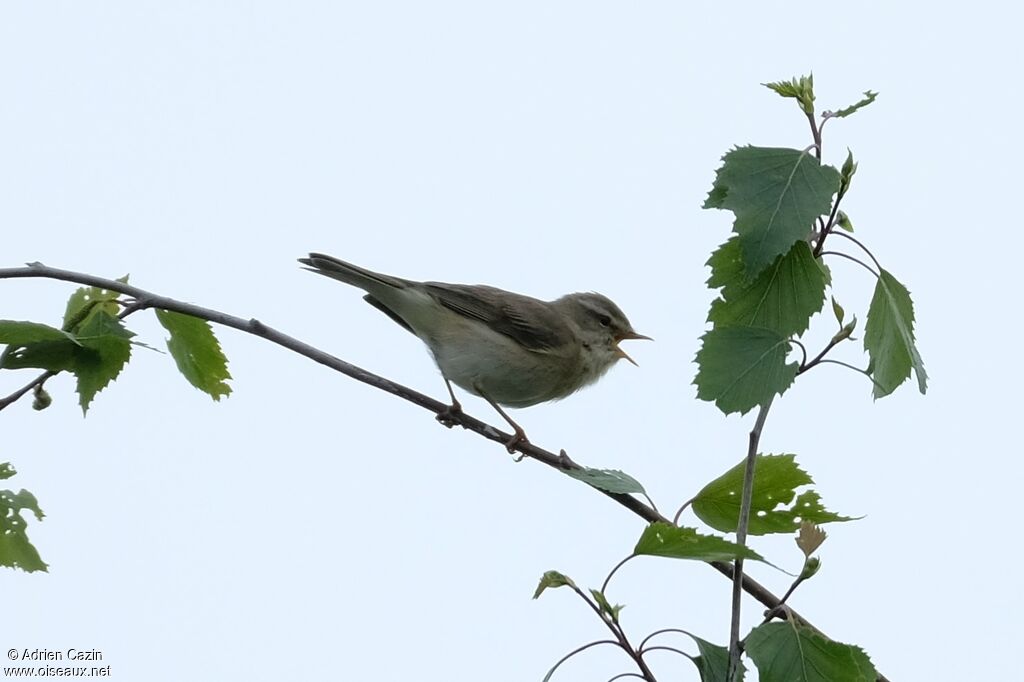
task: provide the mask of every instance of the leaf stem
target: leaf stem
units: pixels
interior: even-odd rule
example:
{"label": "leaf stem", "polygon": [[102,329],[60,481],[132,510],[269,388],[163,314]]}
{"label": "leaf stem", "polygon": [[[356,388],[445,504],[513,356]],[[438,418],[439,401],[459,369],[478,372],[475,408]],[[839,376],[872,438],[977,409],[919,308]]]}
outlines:
{"label": "leaf stem", "polygon": [[18,400],[26,394],[36,388],[41,386],[50,378],[56,375],[59,372],[51,371],[45,371],[26,385],[0,400],[0,410],[4,409]]}
{"label": "leaf stem", "polygon": [[849,369],[868,377],[876,387],[884,390],[884,387],[872,377],[868,371],[857,367],[848,363],[833,359],[821,359],[818,364],[827,364],[825,363],[835,364]]}
{"label": "leaf stem", "polygon": [[872,253],[862,242],[850,235],[844,232],[836,232],[835,234],[848,240],[854,243],[869,256],[876,266],[880,272],[883,269],[879,262]]}
{"label": "leaf stem", "polygon": [[[760,439],[773,398],[769,398],[767,402],[761,405],[753,427],[749,435],[748,448],[744,475],[740,511],[736,534],[736,543],[745,548],[752,500],[754,478],[757,455]],[[743,559],[739,556],[734,562],[729,649],[729,662],[726,680],[732,682],[739,679],[739,672],[742,668],[740,661],[741,651],[739,634],[740,630],[743,574]]]}
{"label": "leaf stem", "polygon": [[601,591],[602,594],[606,593],[610,581],[616,572],[626,563],[637,556],[636,554],[631,554],[616,564],[610,572],[602,584]]}
{"label": "leaf stem", "polygon": [[649,641],[656,636],[661,634],[672,633],[684,634],[688,636],[693,637],[690,633],[684,630],[677,628],[665,628],[654,631],[642,640],[638,648],[644,650],[648,641]]}
{"label": "leaf stem", "polygon": [[691,505],[695,498],[691,498],[681,505],[673,517],[672,521],[672,525],[678,526],[680,516],[684,512],[687,507]]}
{"label": "leaf stem", "polygon": [[876,278],[880,278],[880,273],[871,268],[868,264],[857,258],[843,252],[835,251],[824,251],[818,254],[822,256],[829,255],[835,255],[852,261],[859,264],[873,274]]}
{"label": "leaf stem", "polygon": [[608,640],[597,640],[581,646],[571,651],[558,660],[552,668],[548,672],[545,679],[550,679],[556,670],[564,663],[574,656],[596,646],[606,644],[610,644],[615,646],[619,646],[618,641]]}

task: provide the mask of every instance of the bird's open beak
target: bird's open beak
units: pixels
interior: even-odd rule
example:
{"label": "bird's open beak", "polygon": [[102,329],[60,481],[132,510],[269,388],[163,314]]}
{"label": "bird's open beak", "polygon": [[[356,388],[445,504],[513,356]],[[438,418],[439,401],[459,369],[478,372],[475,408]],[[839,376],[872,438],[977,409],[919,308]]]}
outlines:
{"label": "bird's open beak", "polygon": [[618,343],[624,340],[653,340],[651,337],[639,334],[632,331],[629,331],[622,334],[620,338],[616,342],[615,349],[619,357],[627,360],[636,366],[638,365],[629,355],[618,346]]}

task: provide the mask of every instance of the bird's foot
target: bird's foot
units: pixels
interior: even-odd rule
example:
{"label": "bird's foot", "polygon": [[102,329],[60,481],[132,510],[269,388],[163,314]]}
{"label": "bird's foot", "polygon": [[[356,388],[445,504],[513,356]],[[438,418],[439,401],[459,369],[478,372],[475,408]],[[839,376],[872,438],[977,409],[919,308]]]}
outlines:
{"label": "bird's foot", "polygon": [[447,406],[444,410],[438,413],[435,418],[440,423],[449,429],[461,422],[461,418],[464,414],[460,404],[456,401],[451,405]]}
{"label": "bird's foot", "polygon": [[[515,454],[517,447],[521,444],[529,444],[529,442],[524,431],[517,426],[513,436],[505,445],[509,454]],[[514,461],[519,462],[527,455],[525,453],[521,453],[516,457],[514,457]]]}

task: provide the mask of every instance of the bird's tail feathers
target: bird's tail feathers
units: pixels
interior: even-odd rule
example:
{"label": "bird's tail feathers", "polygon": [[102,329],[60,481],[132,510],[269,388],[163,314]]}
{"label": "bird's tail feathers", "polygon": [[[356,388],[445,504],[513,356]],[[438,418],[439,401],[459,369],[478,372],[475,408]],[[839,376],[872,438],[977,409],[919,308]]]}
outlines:
{"label": "bird's tail feathers", "polygon": [[388,287],[405,288],[407,284],[404,280],[368,270],[325,254],[315,253],[310,253],[308,258],[301,258],[297,260],[307,267],[305,269],[321,274],[371,292],[375,291],[382,285]]}

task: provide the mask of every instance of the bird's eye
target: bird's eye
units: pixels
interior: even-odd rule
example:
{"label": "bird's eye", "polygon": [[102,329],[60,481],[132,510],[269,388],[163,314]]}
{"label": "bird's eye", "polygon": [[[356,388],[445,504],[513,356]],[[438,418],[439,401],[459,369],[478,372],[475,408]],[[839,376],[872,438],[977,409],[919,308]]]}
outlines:
{"label": "bird's eye", "polygon": [[602,314],[598,316],[599,323],[604,327],[609,327],[611,323],[611,318],[607,315]]}

